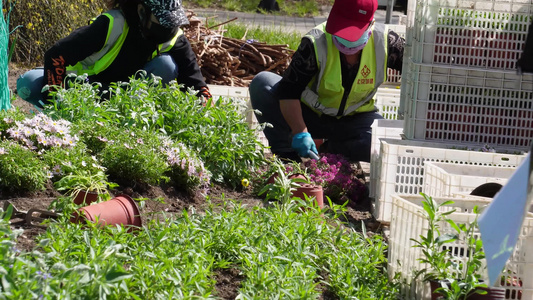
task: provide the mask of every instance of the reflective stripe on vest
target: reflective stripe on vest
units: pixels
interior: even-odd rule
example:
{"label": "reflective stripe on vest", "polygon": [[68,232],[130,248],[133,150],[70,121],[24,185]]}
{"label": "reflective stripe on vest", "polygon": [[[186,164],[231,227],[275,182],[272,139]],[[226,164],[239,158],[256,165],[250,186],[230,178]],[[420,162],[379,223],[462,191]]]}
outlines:
{"label": "reflective stripe on vest", "polygon": [[175,43],[179,37],[183,34],[183,31],[180,27],[176,35],[170,40],[162,44],[158,45],[158,50],[154,51],[152,55],[152,59],[153,59],[161,53],[167,52],[171,49],[172,49],[175,44]]}
{"label": "reflective stripe on vest", "polygon": [[101,14],[109,18],[109,25],[106,40],[102,49],[94,53],[75,65],[66,67],[69,73],[74,73],[80,75],[86,73],[88,76],[97,74],[105,70],[114,60],[118,54],[126,38],[129,28],[121,11],[117,9],[113,9]]}
{"label": "reflective stripe on vest", "polygon": [[[94,75],[99,74],[109,67],[118,55],[121,49],[129,31],[129,27],[121,11],[117,9],[113,9],[101,14],[109,18],[109,26],[105,43],[101,50],[98,51],[89,56],[75,65],[67,67],[67,73],[81,74]],[[173,39],[165,43],[158,45],[159,53],[157,50],[153,52],[152,59],[159,54],[169,51],[174,45],[179,36],[183,34],[181,27]]]}
{"label": "reflective stripe on vest", "polygon": [[[340,53],[332,42],[332,35],[325,32],[325,22],[311,30],[305,37],[310,39],[315,47],[315,53],[319,70],[317,76],[311,81],[302,94],[301,100],[318,113],[334,116],[338,114],[344,93],[344,89],[342,85],[342,75],[340,59]],[[386,29],[385,24],[374,24],[372,35],[366,47],[362,50],[359,69],[346,103],[343,115],[348,115],[357,112],[365,112],[375,110],[373,98],[379,86],[385,81],[387,52],[386,45]]]}

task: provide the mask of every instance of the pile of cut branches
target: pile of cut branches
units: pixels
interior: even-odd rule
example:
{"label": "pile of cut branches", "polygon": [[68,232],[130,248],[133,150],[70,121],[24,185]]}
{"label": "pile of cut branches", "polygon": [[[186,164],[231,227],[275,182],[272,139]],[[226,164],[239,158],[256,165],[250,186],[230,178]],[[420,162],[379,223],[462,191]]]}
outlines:
{"label": "pile of cut branches", "polygon": [[280,75],[287,69],[294,51],[288,48],[288,45],[276,45],[268,44],[251,39],[240,39],[224,37],[223,32],[210,29],[213,28],[221,28],[224,24],[236,20],[234,19],[209,27],[190,10],[187,13],[191,25],[184,28],[185,34],[189,40],[207,84],[212,84],[245,87],[247,87],[255,75],[262,71],[269,71]]}

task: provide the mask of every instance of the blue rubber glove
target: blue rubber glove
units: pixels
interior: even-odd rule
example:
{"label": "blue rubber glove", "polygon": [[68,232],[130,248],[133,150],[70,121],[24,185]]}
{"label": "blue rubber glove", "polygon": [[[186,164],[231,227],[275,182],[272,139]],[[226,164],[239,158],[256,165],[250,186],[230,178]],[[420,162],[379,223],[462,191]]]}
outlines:
{"label": "blue rubber glove", "polygon": [[298,133],[293,136],[292,143],[291,147],[297,151],[299,156],[302,157],[309,157],[309,151],[316,153],[314,154],[318,154],[315,143],[310,134],[311,133],[305,132],[300,132],[302,133]]}

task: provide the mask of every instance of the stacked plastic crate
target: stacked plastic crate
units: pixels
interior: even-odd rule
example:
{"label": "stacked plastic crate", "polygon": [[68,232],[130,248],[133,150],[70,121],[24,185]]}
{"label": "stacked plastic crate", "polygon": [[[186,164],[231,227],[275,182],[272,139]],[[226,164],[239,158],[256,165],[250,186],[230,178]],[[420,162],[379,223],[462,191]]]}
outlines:
{"label": "stacked plastic crate", "polygon": [[533,136],[533,75],[518,75],[516,69],[516,62],[521,54],[533,13],[533,2],[529,0],[487,0],[483,1],[445,0],[417,0],[412,27],[410,46],[410,55],[404,71],[405,89],[402,100],[404,107],[404,134],[409,139],[460,142],[504,147],[527,150]]}
{"label": "stacked plastic crate", "polygon": [[[533,0],[409,0],[408,15],[400,107],[399,114],[404,120],[404,140],[380,140],[380,159],[374,167],[378,172],[375,177],[379,178],[375,193],[376,210],[373,214],[380,220],[390,222],[390,234],[389,265],[392,271],[401,271],[409,282],[410,271],[409,262],[416,262],[416,254],[409,245],[409,238],[416,238],[416,234],[403,239],[411,216],[420,213],[420,207],[406,215],[400,214],[398,198],[408,198],[425,190],[437,197],[438,193],[453,194],[452,188],[464,192],[473,187],[455,186],[455,180],[442,181],[444,190],[435,190],[427,186],[424,166],[426,162],[446,163],[449,173],[463,174],[455,170],[474,170],[478,167],[494,170],[508,170],[517,167],[523,160],[533,139],[533,75],[517,75],[516,62],[521,54],[533,13]],[[516,261],[513,270],[525,285],[519,287],[507,286],[508,293],[505,299],[519,299],[523,295],[532,296],[533,280],[530,273],[523,270],[533,266],[533,258],[522,255]],[[523,254],[531,250],[533,234],[529,222],[523,232],[523,244],[517,245],[516,251]],[[481,207],[483,200],[465,197],[462,202],[479,201]],[[416,299],[422,296],[416,292]],[[403,265],[395,265],[399,260]]]}
{"label": "stacked plastic crate", "polygon": [[[404,189],[406,185],[421,187],[423,179],[423,160],[439,160],[446,149],[481,149],[494,149],[511,157],[509,163],[503,161],[498,165],[515,168],[524,156],[515,159],[514,155],[526,152],[533,138],[533,75],[518,75],[516,69],[516,62],[521,54],[533,13],[533,0],[410,0],[408,6],[406,37],[399,109],[399,118],[404,120],[402,144],[388,143],[387,147],[380,146],[380,151],[389,151],[400,154],[395,158],[409,157],[410,166],[400,167],[401,161],[396,161],[386,153],[375,155],[380,161],[371,161],[372,169],[377,172],[371,177],[381,179],[373,185],[375,209],[374,214],[380,221],[390,222],[390,206],[392,193],[421,193],[421,189],[416,188],[411,191]],[[415,141],[435,144],[424,152]],[[455,163],[475,165],[479,164],[490,165],[480,161],[467,161],[459,160]],[[402,150],[425,154],[421,157],[415,157],[409,152],[401,153]],[[479,155],[487,157],[493,153]],[[492,160],[490,156],[482,161]]]}

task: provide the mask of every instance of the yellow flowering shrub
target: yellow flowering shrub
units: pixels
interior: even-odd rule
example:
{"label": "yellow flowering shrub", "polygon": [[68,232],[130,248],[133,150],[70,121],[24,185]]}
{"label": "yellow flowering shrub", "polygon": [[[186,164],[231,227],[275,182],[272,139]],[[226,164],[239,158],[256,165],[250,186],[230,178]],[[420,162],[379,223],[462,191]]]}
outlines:
{"label": "yellow flowering shrub", "polygon": [[10,43],[15,43],[15,51],[13,55],[12,61],[21,64],[31,66],[38,66],[43,64],[43,59],[45,51],[53,45],[58,40],[66,36],[75,29],[83,25],[87,25],[90,20],[100,14],[105,8],[104,0],[7,0],[4,4],[4,9],[7,9],[13,5],[9,22],[9,28],[15,28],[20,25],[10,36]]}

